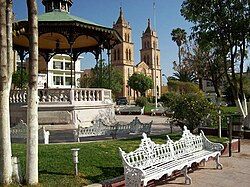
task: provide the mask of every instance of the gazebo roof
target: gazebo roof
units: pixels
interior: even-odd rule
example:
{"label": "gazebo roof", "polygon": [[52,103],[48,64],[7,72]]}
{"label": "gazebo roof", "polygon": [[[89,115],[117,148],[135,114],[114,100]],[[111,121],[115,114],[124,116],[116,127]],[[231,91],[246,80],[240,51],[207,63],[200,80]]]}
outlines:
{"label": "gazebo roof", "polygon": [[50,21],[52,22],[56,21],[69,22],[76,21],[97,26],[105,27],[105,26],[97,24],[93,22],[87,20],[80,17],[75,16],[70,14],[71,13],[66,12],[54,11],[53,12],[49,12],[42,14],[38,16],[38,21],[39,21],[43,22],[42,21],[50,22]]}
{"label": "gazebo roof", "polygon": [[[119,43],[123,40],[116,30],[87,20],[73,15],[66,11],[55,10],[44,13],[38,16],[39,42],[39,48],[40,52],[50,52],[67,53],[70,49],[71,44],[73,51],[79,53],[92,51],[99,48],[101,46],[105,48],[111,48],[118,43]],[[17,48],[21,48],[28,49],[29,45],[28,38],[28,20],[22,20],[15,23],[15,30],[24,30],[22,34],[14,37],[14,46]]]}

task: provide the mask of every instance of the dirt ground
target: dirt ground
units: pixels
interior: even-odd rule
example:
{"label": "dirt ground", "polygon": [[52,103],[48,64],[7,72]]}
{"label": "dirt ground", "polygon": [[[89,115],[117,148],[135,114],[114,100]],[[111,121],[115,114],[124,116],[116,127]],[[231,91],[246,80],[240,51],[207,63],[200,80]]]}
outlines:
{"label": "dirt ground", "polygon": [[[223,165],[223,169],[219,170],[215,169],[215,161],[210,161],[205,164],[207,165],[203,167],[199,166],[199,169],[192,172],[188,174],[192,179],[192,184],[188,186],[201,187],[249,187],[250,185],[250,140],[243,140],[241,144],[241,152],[239,153],[236,152],[232,154],[232,157],[228,157],[228,155],[222,156],[220,160]],[[163,185],[159,185],[159,187],[177,187],[184,186],[184,177],[180,176],[173,180],[169,181]]]}

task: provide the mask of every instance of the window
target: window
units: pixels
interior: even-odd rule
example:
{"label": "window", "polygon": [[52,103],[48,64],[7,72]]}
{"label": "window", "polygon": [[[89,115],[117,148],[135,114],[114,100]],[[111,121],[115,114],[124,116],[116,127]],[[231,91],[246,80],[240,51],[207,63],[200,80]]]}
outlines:
{"label": "window", "polygon": [[128,33],[127,40],[129,43],[130,41],[130,35]]}
{"label": "window", "polygon": [[129,60],[131,60],[131,50],[129,48]]}
{"label": "window", "polygon": [[128,54],[128,49],[126,49],[126,60],[128,60],[129,59]]}
{"label": "window", "polygon": [[116,50],[113,51],[113,56],[114,54],[113,60],[116,60]]}
{"label": "window", "polygon": [[149,64],[149,55],[147,55],[147,62],[145,63]]}
{"label": "window", "polygon": [[64,85],[63,77],[61,76],[53,76],[53,81],[54,85]]}
{"label": "window", "polygon": [[71,77],[65,77],[65,85],[71,85]]}
{"label": "window", "polygon": [[120,60],[120,50],[118,48],[117,53],[117,60]]}
{"label": "window", "polygon": [[63,62],[57,61],[53,61],[53,69],[61,69],[62,71],[63,67]]}
{"label": "window", "polygon": [[71,62],[65,62],[65,70],[71,70]]}

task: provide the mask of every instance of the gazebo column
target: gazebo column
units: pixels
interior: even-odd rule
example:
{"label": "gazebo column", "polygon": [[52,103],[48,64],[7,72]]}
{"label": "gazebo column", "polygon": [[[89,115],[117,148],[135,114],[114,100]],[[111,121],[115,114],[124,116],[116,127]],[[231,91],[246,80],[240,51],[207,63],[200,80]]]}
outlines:
{"label": "gazebo column", "polygon": [[75,42],[70,42],[70,54],[71,68],[71,90],[73,87],[73,43]]}
{"label": "gazebo column", "polygon": [[107,52],[108,62],[109,68],[108,66],[109,70],[108,68],[109,76],[109,89],[111,89],[111,61],[110,54],[111,56],[111,51],[108,47]]}
{"label": "gazebo column", "polygon": [[74,80],[73,84],[76,88],[76,62],[80,53],[78,54],[77,52],[73,52],[72,56],[73,54],[72,58],[74,66],[73,72],[74,70],[73,74],[74,76]]}

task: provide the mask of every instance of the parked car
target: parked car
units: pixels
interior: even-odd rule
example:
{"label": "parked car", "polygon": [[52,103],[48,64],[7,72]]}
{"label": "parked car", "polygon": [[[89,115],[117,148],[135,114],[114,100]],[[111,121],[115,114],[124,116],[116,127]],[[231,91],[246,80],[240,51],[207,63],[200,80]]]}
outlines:
{"label": "parked car", "polygon": [[127,105],[128,103],[127,99],[125,98],[127,97],[118,97],[116,100],[116,104],[119,105]]}

